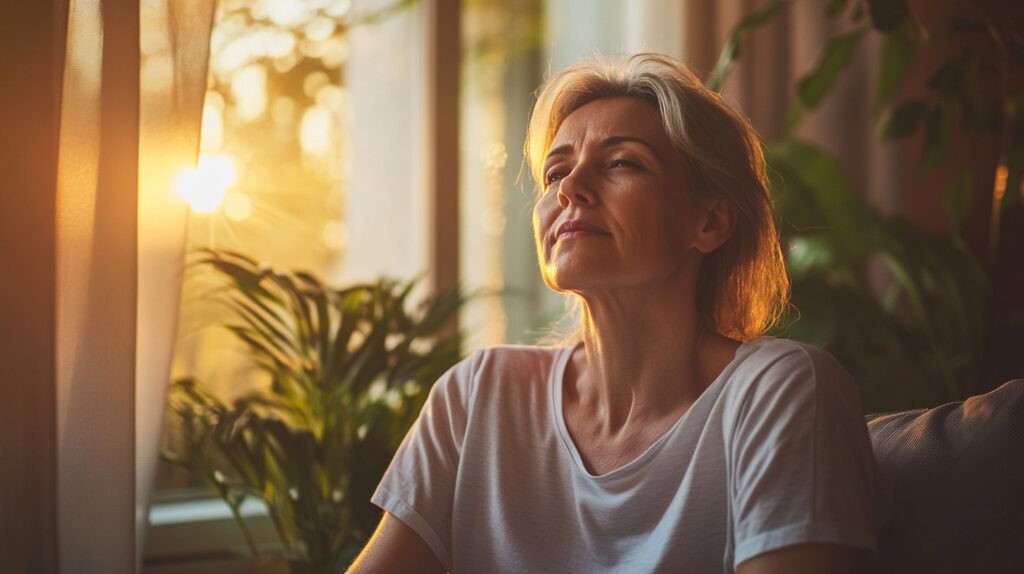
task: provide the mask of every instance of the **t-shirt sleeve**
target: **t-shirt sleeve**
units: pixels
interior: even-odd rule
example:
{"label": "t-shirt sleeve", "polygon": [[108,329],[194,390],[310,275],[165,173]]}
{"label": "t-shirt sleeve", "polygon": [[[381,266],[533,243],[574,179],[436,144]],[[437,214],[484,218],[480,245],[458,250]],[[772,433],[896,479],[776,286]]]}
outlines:
{"label": "t-shirt sleeve", "polygon": [[479,356],[473,356],[456,365],[435,383],[416,421],[406,435],[371,499],[372,503],[395,516],[419,534],[446,568],[451,569],[451,536],[452,508],[456,477],[468,416],[475,361]]}
{"label": "t-shirt sleeve", "polygon": [[874,461],[855,385],[848,375],[828,353],[792,343],[747,375],[749,385],[744,388],[731,440],[729,470],[732,526],[735,544],[733,566],[760,554],[800,543],[832,543],[874,550],[878,547],[874,531],[875,477]]}

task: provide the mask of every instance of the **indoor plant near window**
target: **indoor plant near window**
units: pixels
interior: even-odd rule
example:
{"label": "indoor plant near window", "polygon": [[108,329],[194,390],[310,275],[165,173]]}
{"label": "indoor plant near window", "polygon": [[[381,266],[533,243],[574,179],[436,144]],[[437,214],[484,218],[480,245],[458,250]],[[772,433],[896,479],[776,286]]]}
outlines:
{"label": "indoor plant near window", "polygon": [[233,311],[234,319],[223,326],[242,342],[260,371],[270,376],[268,385],[227,403],[190,377],[173,381],[169,408],[182,427],[179,444],[165,449],[165,459],[183,467],[208,482],[231,509],[255,557],[260,556],[238,508],[250,495],[264,501],[278,534],[292,573],[339,572],[365,541],[380,516],[367,500],[411,422],[415,419],[433,381],[459,359],[460,337],[451,330],[451,320],[465,299],[455,291],[428,298],[411,310],[408,304],[415,282],[381,281],[333,289],[307,273],[272,270],[243,255],[229,252],[203,251],[192,271],[209,272],[222,284],[216,293]]}

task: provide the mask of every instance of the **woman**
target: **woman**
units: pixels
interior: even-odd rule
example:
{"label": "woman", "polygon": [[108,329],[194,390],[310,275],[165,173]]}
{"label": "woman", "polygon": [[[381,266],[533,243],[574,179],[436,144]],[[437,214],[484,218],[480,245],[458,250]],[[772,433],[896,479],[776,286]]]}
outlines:
{"label": "woman", "polygon": [[526,153],[539,190],[534,212],[535,241],[544,282],[578,302],[581,329],[565,348],[505,347],[479,351],[439,380],[417,422],[405,440],[372,500],[386,511],[380,527],[352,570],[356,572],[775,572],[842,572],[854,570],[876,547],[872,528],[873,460],[855,389],[845,372],[824,352],[788,341],[760,337],[784,307],[788,284],[771,215],[760,145],[750,125],[678,63],[661,55],[639,54],[622,64],[582,63],[551,78],[541,90],[530,122]]}

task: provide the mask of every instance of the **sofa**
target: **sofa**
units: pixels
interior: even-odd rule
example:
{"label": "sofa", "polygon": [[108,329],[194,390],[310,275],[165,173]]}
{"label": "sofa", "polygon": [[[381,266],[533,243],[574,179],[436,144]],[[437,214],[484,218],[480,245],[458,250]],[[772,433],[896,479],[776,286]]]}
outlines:
{"label": "sofa", "polygon": [[884,573],[1024,573],[1024,378],[1008,382],[990,392],[938,407],[867,417],[868,427],[885,493],[878,571]]}

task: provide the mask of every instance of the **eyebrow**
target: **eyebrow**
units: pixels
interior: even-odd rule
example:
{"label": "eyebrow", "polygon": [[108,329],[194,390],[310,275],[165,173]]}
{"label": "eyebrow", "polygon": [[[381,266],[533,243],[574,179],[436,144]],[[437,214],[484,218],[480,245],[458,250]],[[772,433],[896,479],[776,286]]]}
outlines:
{"label": "eyebrow", "polygon": [[[604,148],[613,147],[622,143],[637,143],[649,149],[656,157],[660,157],[656,149],[649,143],[643,139],[631,136],[612,136],[599,142],[599,147]],[[550,150],[544,159],[546,164],[552,157],[570,154],[573,149],[573,143],[566,143]]]}

